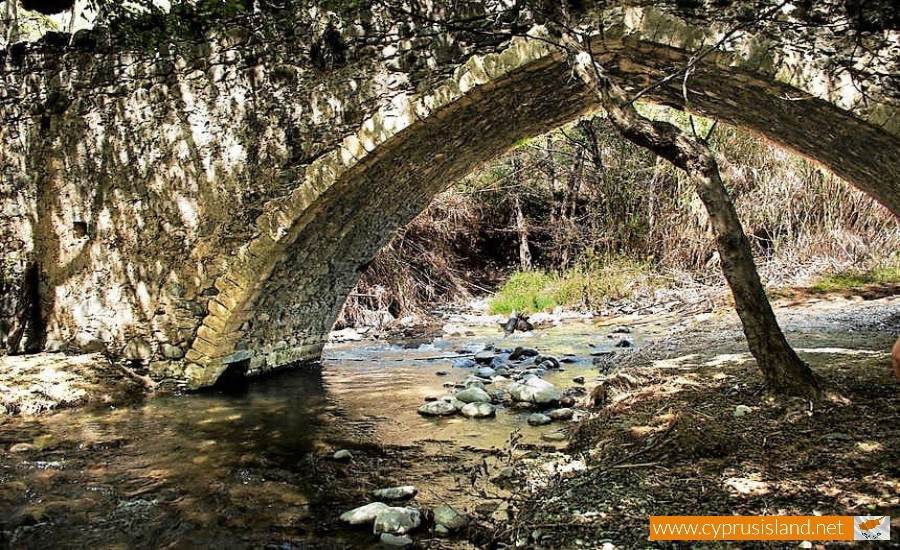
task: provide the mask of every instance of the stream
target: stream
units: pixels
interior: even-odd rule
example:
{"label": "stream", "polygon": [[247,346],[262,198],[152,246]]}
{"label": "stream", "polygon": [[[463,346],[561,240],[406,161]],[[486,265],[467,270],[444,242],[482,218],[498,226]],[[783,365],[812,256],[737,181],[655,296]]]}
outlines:
{"label": "stream", "polygon": [[[510,525],[516,518],[511,502],[530,481],[509,476],[510,457],[546,460],[575,460],[559,452],[575,422],[559,421],[535,427],[525,421],[535,409],[509,403],[499,406],[495,418],[423,417],[416,410],[427,400],[449,395],[475,370],[453,367],[454,358],[469,357],[490,345],[506,350],[525,345],[563,360],[564,370],[550,370],[542,377],[563,391],[581,387],[575,415],[585,413],[586,394],[599,375],[593,359],[615,349],[621,338],[631,341],[635,348],[682,354],[665,368],[690,369],[690,361],[718,364],[746,353],[735,318],[705,315],[637,315],[604,320],[574,321],[502,339],[496,327],[473,328],[464,336],[408,341],[366,341],[329,345],[321,366],[285,371],[255,380],[243,393],[206,392],[182,395],[158,395],[127,406],[95,405],[38,415],[0,417],[0,548],[369,548],[378,544],[370,525],[354,529],[337,519],[344,512],[373,501],[374,489],[413,484],[419,493],[405,504],[424,511],[424,525],[411,534],[421,548],[470,548],[482,545],[475,526],[448,539],[436,539],[428,511],[445,503],[496,526]],[[779,313],[791,340],[816,369],[833,362],[874,361],[872,369],[879,369],[898,329],[897,298],[866,302],[846,300],[813,301]],[[337,450],[348,450],[353,456],[349,461],[334,458]],[[631,330],[625,335],[614,330],[623,325]],[[678,343],[677,332],[690,335]]]}
{"label": "stream", "polygon": [[[530,427],[525,420],[534,410],[521,407],[500,407],[495,418],[425,417],[416,412],[425,399],[447,395],[472,370],[452,367],[452,358],[477,352],[494,342],[499,349],[529,346],[570,361],[543,377],[561,390],[579,385],[572,378],[583,377],[589,389],[597,373],[589,354],[611,349],[622,335],[640,347],[648,331],[607,336],[595,322],[574,322],[533,333],[516,334],[501,341],[495,328],[476,329],[466,337],[399,342],[367,341],[329,345],[321,367],[280,372],[252,382],[246,392],[158,396],[130,406],[71,409],[34,417],[10,417],[0,427],[0,499],[1,543],[12,548],[182,548],[215,547],[327,548],[368,547],[377,542],[367,530],[351,530],[336,520],[342,512],[370,501],[370,491],[382,486],[414,484],[420,493],[411,504],[424,509],[447,502],[468,511],[483,504],[484,490],[473,483],[475,469],[501,466],[503,453],[510,445],[550,452],[566,443],[547,434],[566,432],[568,421]],[[354,458],[346,464],[331,458],[337,449],[349,449]]]}

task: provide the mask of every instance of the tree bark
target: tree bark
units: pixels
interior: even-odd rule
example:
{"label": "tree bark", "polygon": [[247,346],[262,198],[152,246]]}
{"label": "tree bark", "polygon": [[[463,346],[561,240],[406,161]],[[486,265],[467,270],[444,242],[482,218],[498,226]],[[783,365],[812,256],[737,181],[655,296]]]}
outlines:
{"label": "tree bark", "polygon": [[522,270],[531,270],[532,266],[532,259],[530,249],[528,243],[528,233],[527,226],[521,204],[519,187],[521,179],[521,162],[517,154],[512,156],[513,182],[514,189],[513,196],[514,208],[516,220],[516,228],[519,238],[519,252],[520,266]]}
{"label": "tree bark", "polygon": [[778,324],[758,274],[749,244],[733,204],[722,181],[714,156],[705,143],[668,123],[648,120],[638,113],[623,91],[605,76],[590,54],[579,47],[572,66],[599,97],[617,131],[628,140],[657,154],[688,174],[695,185],[696,190],[706,209],[715,235],[723,273],[732,291],[737,312],[741,320],[749,348],[770,388],[778,392],[815,399],[821,396],[820,385],[811,370],[796,354],[787,341]]}
{"label": "tree bark", "polygon": [[578,193],[583,175],[584,151],[579,147],[575,153],[575,159],[572,170],[570,171],[562,201],[559,210],[558,223],[551,226],[563,234],[558,238],[560,245],[558,253],[558,264],[561,269],[566,269],[570,263],[571,252],[577,233],[574,220],[578,201]]}
{"label": "tree bark", "polygon": [[516,226],[519,237],[519,249],[520,267],[524,270],[530,270],[532,267],[532,260],[530,250],[528,243],[528,233],[519,195],[517,191],[513,196],[514,200],[514,205],[516,217]]}

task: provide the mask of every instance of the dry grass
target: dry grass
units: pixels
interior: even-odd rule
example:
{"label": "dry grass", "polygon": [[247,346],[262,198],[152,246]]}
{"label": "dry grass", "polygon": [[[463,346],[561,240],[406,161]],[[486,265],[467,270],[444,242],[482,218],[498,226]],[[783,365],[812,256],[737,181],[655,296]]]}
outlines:
{"label": "dry grass", "polygon": [[[522,474],[532,481],[516,499],[522,504],[513,526],[497,525],[507,544],[540,530],[542,546],[553,548],[596,547],[608,540],[621,548],[641,548],[647,545],[649,515],[896,515],[900,505],[900,471],[897,459],[900,432],[889,427],[897,423],[900,394],[886,355],[897,328],[896,299],[888,299],[870,309],[861,302],[834,299],[834,305],[818,302],[821,312],[807,319],[801,309],[790,316],[796,329],[791,336],[803,359],[823,378],[829,391],[827,400],[813,408],[801,399],[786,399],[767,394],[755,363],[743,347],[726,335],[736,331],[735,320],[700,323],[634,355],[607,378],[607,403],[571,433],[569,453],[550,468],[547,458],[521,462]],[[766,548],[770,543],[744,542],[741,547]],[[678,543],[656,542],[653,547],[678,548]],[[724,548],[724,544],[706,543],[691,547]],[[734,415],[738,404],[749,408],[745,415]]]}
{"label": "dry grass", "polygon": [[[389,311],[394,317],[422,314],[437,305],[493,292],[519,265],[512,194],[521,198],[535,270],[555,274],[554,290],[552,298],[500,291],[495,310],[540,309],[557,305],[595,308],[603,303],[599,288],[628,299],[629,280],[619,285],[615,276],[633,279],[631,271],[617,269],[623,261],[638,264],[644,274],[656,274],[655,280],[690,286],[724,285],[706,214],[689,181],[675,169],[623,140],[601,119],[593,119],[591,133],[578,125],[518,144],[514,153],[522,168],[513,179],[510,155],[495,159],[440,196],[375,258],[344,310],[338,325],[352,324],[362,319],[366,310]],[[900,223],[886,208],[819,167],[747,133],[719,125],[710,143],[719,156],[720,166],[754,250],[761,276],[769,289],[812,285],[823,277],[848,272],[863,273],[900,268]],[[664,109],[650,109],[646,113],[689,127],[687,116]],[[594,142],[602,157],[598,160],[586,153]],[[700,120],[701,133],[710,123]]]}
{"label": "dry grass", "polygon": [[476,287],[483,276],[472,264],[472,258],[477,256],[476,244],[479,226],[484,223],[481,212],[471,197],[451,189],[437,196],[428,208],[399,232],[375,258],[363,274],[356,288],[345,304],[337,323],[337,328],[367,323],[366,311],[386,312],[395,318],[422,315],[435,305],[470,299],[474,293],[484,291]]}

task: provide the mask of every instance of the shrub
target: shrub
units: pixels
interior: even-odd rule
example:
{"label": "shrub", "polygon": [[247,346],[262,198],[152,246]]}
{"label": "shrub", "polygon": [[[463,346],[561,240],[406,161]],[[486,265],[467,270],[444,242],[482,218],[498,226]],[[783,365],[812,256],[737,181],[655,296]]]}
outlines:
{"label": "shrub", "polygon": [[543,311],[559,306],[587,310],[596,308],[612,300],[632,297],[637,289],[661,283],[661,277],[653,273],[649,264],[623,258],[590,259],[583,259],[575,266],[559,273],[550,273],[543,271],[518,271],[513,274],[490,302],[489,309],[492,314],[508,314],[515,310],[524,313]]}

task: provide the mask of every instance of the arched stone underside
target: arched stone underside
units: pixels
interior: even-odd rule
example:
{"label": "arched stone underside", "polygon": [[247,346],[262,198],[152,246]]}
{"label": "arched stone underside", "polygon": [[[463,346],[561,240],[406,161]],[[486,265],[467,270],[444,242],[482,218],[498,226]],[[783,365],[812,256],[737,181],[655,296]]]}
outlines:
{"label": "arched stone underside", "polygon": [[[293,38],[273,49],[237,28],[166,53],[107,52],[25,57],[17,67],[3,66],[0,94],[0,240],[6,261],[19,267],[0,274],[0,286],[12,290],[27,261],[37,261],[42,275],[42,317],[46,320],[48,344],[84,351],[103,349],[114,356],[149,362],[154,376],[186,378],[195,388],[213,383],[230,363],[243,362],[253,373],[317,357],[346,296],[376,252],[446,186],[523,138],[546,132],[598,108],[594,99],[540,26],[526,36],[447,57],[445,36],[354,51],[355,61],[333,68],[314,67],[306,56],[319,24],[311,17],[296,23]],[[681,77],[645,95],[647,100],[697,112],[755,132],[827,167],[900,215],[900,118],[895,104],[871,100],[794,51],[749,34],[695,64],[685,90]],[[611,7],[602,36],[592,43],[598,59],[628,90],[636,91],[685,65],[692,53],[721,36],[714,30],[696,27],[652,7]],[[439,64],[403,68],[406,50]],[[8,317],[9,303],[2,299],[0,313]]]}
{"label": "arched stone underside", "polygon": [[[341,149],[312,166],[309,180],[294,193],[304,197],[293,212],[284,207],[270,215],[272,227],[258,242],[271,252],[256,254],[251,242],[246,253],[260,263],[236,263],[217,286],[221,291],[188,356],[187,376],[197,385],[211,384],[230,362],[248,361],[251,373],[296,361],[317,359],[342,305],[367,264],[397,231],[424,209],[435,195],[482,163],[504,152],[520,139],[544,133],[599,107],[594,96],[572,74],[562,53],[538,40],[517,39],[506,52],[472,59],[433,95],[409,101],[368,121],[357,135],[345,140]],[[896,213],[900,211],[900,178],[884,176],[884,167],[900,167],[900,139],[820,99],[800,95],[801,91],[732,66],[723,67],[709,60],[697,64],[689,81],[687,106],[681,80],[647,94],[647,100],[697,112],[753,131],[818,162],[878,198]],[[629,40],[596,40],[594,46],[598,60],[629,88],[639,90],[651,79],[662,78],[672,63],[686,63],[688,53],[668,46]]]}

